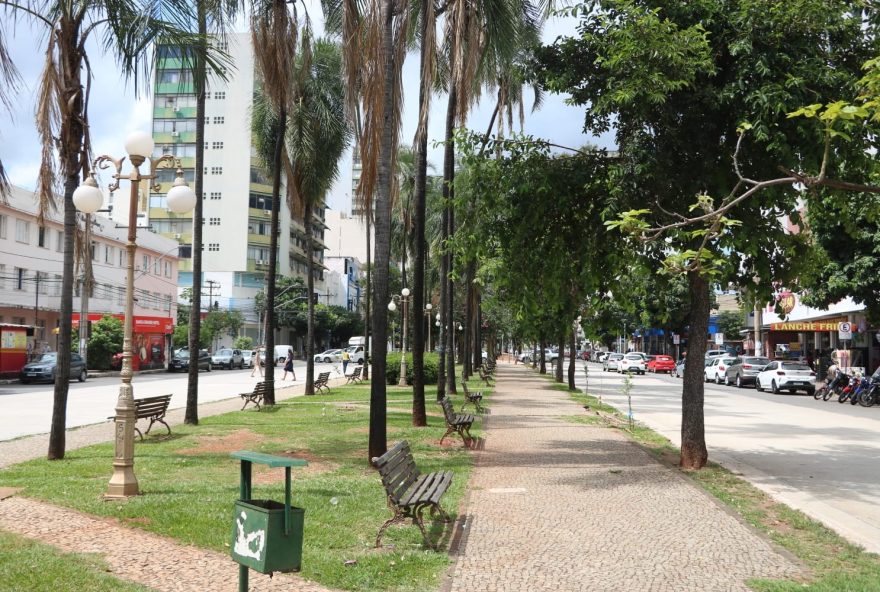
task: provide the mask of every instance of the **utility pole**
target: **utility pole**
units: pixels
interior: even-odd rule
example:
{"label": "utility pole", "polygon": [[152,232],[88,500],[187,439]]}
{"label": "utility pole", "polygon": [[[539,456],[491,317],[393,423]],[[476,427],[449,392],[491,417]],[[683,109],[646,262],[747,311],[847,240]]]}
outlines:
{"label": "utility pole", "polygon": [[40,283],[40,271],[35,272],[36,285],[35,294],[34,317],[34,346],[33,351],[35,355],[38,352],[36,340],[36,334],[38,323],[38,306]]}

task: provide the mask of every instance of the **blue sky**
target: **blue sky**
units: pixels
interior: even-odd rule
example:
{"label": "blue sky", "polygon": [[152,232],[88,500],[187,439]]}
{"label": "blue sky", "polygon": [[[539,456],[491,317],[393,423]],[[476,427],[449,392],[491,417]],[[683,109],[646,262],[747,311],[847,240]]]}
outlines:
{"label": "blue sky", "polygon": [[[22,75],[23,85],[16,97],[13,113],[0,112],[0,156],[14,184],[31,189],[35,186],[39,164],[39,146],[34,124],[35,96],[45,43],[45,33],[24,19],[4,25],[10,52]],[[151,98],[143,93],[137,93],[133,84],[120,77],[113,59],[102,55],[96,44],[92,43],[89,52],[94,74],[89,114],[95,153],[123,154],[122,141],[131,130],[150,130]],[[567,146],[578,147],[588,142],[610,148],[613,142],[607,138],[592,138],[583,134],[583,108],[567,106],[562,96],[546,94],[543,107],[535,113],[526,113],[525,132]],[[401,145],[411,144],[417,118],[418,80],[418,54],[411,52],[404,65],[404,107]],[[446,99],[445,95],[434,95],[432,102],[429,133],[429,160],[438,171],[442,170],[443,147],[433,145],[443,139]],[[340,166],[340,178],[328,196],[328,206],[334,209],[347,209],[351,184],[350,176],[351,156],[349,150]],[[569,17],[551,19],[545,27],[544,39],[548,44],[560,35],[574,35],[576,21]],[[487,97],[473,110],[467,126],[480,132],[485,130],[494,107],[491,97]]]}

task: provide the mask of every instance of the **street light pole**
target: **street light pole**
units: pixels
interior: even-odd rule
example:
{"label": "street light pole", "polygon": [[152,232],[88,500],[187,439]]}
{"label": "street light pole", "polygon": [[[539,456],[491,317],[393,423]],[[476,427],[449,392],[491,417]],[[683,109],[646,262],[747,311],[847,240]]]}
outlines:
{"label": "street light pole", "polygon": [[[123,175],[122,170],[125,157],[118,159],[105,155],[96,158],[90,176],[74,191],[73,200],[78,210],[87,214],[96,212],[102,206],[103,196],[93,176],[95,169],[106,169],[112,164],[116,170],[109,188],[111,192],[117,190],[121,179],[126,178],[130,181],[129,214],[128,226],[126,290],[123,352],[120,389],[116,406],[114,471],[104,498],[125,498],[139,494],[138,482],[134,472],[134,433],[136,417],[132,383],[134,276],[137,231],[138,189],[141,180],[151,180],[156,178],[158,165],[169,162],[171,166],[177,165],[177,177],[166,198],[168,208],[177,213],[186,213],[193,209],[196,199],[194,192],[186,185],[179,162],[170,155],[164,155],[158,159],[150,158],[150,174],[142,174],[139,168],[153,152],[154,142],[151,136],[144,132],[134,132],[126,139],[125,148],[133,167],[129,175]],[[157,183],[152,186],[155,191],[161,189]]]}
{"label": "street light pole", "polygon": [[396,311],[395,299],[399,299],[402,305],[402,321],[403,325],[402,330],[402,344],[401,353],[400,374],[398,382],[398,386],[407,387],[406,377],[407,365],[406,366],[407,334],[408,298],[410,294],[410,290],[404,286],[401,292],[400,296],[392,295],[392,299],[388,306],[389,311]]}
{"label": "street light pole", "polygon": [[428,321],[427,324],[428,333],[427,334],[427,340],[425,346],[425,351],[426,353],[430,351],[431,341],[431,324],[432,326],[431,317],[432,305],[430,302],[425,305],[425,311],[424,311]]}

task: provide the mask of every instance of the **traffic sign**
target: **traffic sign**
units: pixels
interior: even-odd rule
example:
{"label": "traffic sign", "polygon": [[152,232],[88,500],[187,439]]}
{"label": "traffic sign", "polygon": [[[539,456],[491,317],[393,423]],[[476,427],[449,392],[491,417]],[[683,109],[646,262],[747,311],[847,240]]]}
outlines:
{"label": "traffic sign", "polygon": [[848,322],[841,322],[838,326],[838,340],[852,340],[852,324]]}

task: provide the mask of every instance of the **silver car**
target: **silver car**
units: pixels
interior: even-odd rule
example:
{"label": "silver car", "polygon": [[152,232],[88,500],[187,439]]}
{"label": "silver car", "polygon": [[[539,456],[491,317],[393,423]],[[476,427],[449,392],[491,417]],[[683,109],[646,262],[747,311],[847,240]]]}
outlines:
{"label": "silver car", "polygon": [[235,349],[224,348],[219,350],[213,355],[211,357],[211,365],[214,367],[220,367],[230,369],[238,368],[240,369],[244,367],[244,362],[241,350]]}
{"label": "silver car", "polygon": [[330,349],[318,354],[314,355],[314,362],[319,363],[323,362],[326,363],[337,362],[341,361],[342,349]]}
{"label": "silver car", "polygon": [[603,371],[617,371],[619,367],[619,362],[624,358],[623,354],[617,353],[612,353],[605,357],[602,363],[603,365]]}

